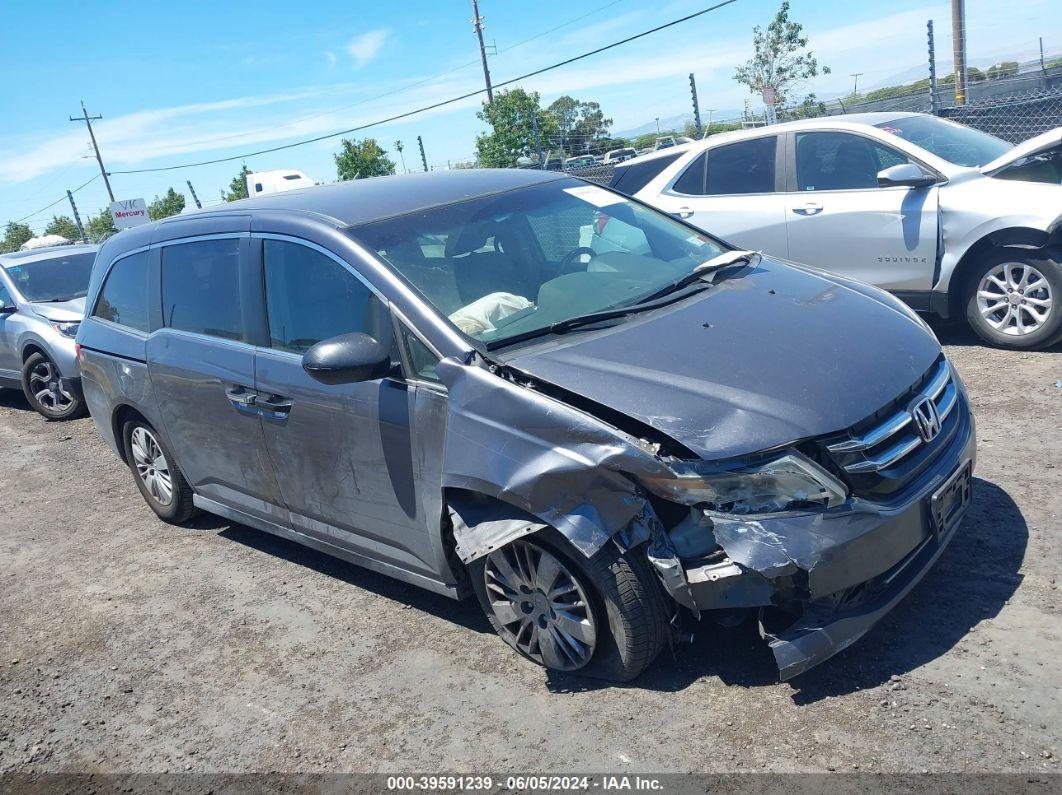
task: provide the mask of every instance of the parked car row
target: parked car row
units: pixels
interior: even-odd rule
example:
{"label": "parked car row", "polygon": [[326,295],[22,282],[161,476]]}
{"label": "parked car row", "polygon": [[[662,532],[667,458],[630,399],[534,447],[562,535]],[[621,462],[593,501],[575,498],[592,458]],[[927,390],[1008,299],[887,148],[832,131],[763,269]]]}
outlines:
{"label": "parked car row", "polygon": [[[28,388],[39,404],[78,385],[100,435],[126,465],[152,511],[177,524],[203,509],[454,598],[475,595],[498,634],[521,655],[554,670],[625,680],[636,676],[694,619],[757,620],[786,679],[851,645],[914,587],[954,536],[969,502],[975,451],[974,422],[961,380],[916,312],[888,293],[842,276],[742,249],[643,203],[560,173],[514,170],[411,174],[277,193],[153,223],[114,235],[96,253],[88,283],[77,289],[25,259],[2,261],[14,311],[2,315],[14,373],[24,337],[18,323],[36,323],[43,341],[66,345],[76,321],[77,362],[41,347],[55,367]],[[73,299],[84,300],[84,316],[48,314]],[[65,248],[66,274],[87,272]]]}
{"label": "parked car row", "polygon": [[917,310],[945,317],[964,317],[976,333],[991,344],[1016,349],[1039,349],[1062,338],[1062,127],[1016,147],[984,133],[932,116],[910,113],[871,113],[813,119],[715,135],[707,139],[659,151],[624,163],[615,170],[610,186],[738,245],[811,265],[887,289]]}

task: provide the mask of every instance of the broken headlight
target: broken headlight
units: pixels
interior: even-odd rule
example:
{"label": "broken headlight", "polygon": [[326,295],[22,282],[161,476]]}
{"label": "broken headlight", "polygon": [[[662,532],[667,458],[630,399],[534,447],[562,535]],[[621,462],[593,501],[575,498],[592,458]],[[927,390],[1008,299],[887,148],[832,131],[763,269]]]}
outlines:
{"label": "broken headlight", "polygon": [[847,490],[843,483],[811,460],[797,453],[789,453],[769,462],[747,467],[724,468],[707,462],[684,462],[671,466],[673,475],[641,478],[643,485],[658,496],[687,505],[699,505],[719,512],[739,514],[773,513],[788,510],[829,508],[843,503],[847,497]]}

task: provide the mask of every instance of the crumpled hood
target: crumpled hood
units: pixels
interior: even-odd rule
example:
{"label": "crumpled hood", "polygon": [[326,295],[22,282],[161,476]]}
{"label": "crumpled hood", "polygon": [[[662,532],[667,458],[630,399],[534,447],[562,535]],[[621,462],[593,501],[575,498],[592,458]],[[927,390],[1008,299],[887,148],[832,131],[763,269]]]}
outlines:
{"label": "crumpled hood", "polygon": [[572,337],[518,351],[505,359],[511,366],[624,413],[654,427],[707,459],[737,456],[844,429],[876,412],[913,385],[941,354],[937,340],[901,308],[897,300],[867,286],[763,258],[758,266],[745,270],[689,300],[633,318],[607,330],[572,333]]}
{"label": "crumpled hood", "polygon": [[82,297],[62,302],[52,303],[32,303],[33,311],[46,319],[56,322],[73,322],[82,320],[84,315],[86,299]]}
{"label": "crumpled hood", "polygon": [[991,174],[1023,158],[1049,150],[1062,145],[1062,127],[1058,127],[1022,142],[998,158],[981,167],[981,171],[986,174]]}

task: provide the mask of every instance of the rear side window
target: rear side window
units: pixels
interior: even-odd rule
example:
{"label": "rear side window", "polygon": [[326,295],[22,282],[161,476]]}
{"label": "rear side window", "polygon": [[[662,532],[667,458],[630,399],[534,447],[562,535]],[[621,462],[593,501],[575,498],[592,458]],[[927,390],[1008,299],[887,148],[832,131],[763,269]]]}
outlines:
{"label": "rear side window", "polygon": [[169,328],[244,342],[244,335],[239,288],[239,238],[206,240],[172,245],[162,248],[162,301],[164,325]]}
{"label": "rear side window", "polygon": [[673,184],[672,191],[687,195],[703,195],[705,191],[705,172],[706,154],[704,152],[693,161]]}
{"label": "rear side window", "polygon": [[148,272],[149,254],[145,251],[125,257],[116,261],[107,276],[92,316],[144,332],[149,331],[148,308]]}
{"label": "rear side window", "polygon": [[272,348],[301,354],[316,343],[345,333],[358,332],[366,333],[387,345],[394,340],[388,310],[363,282],[331,258],[309,247],[292,242],[266,239],[263,244],[268,319]]}
{"label": "rear side window", "polygon": [[609,186],[627,195],[633,195],[642,189],[668,166],[680,157],[682,153],[675,153],[654,158],[643,162],[616,168]]}
{"label": "rear side window", "polygon": [[798,191],[870,189],[878,188],[877,175],[879,171],[900,164],[910,162],[907,157],[891,148],[854,134],[834,132],[814,132],[810,133],[798,133],[796,137],[796,173]]}
{"label": "rear side window", "polygon": [[717,147],[707,151],[707,195],[724,195],[774,192],[777,142],[777,136],[770,136]]}

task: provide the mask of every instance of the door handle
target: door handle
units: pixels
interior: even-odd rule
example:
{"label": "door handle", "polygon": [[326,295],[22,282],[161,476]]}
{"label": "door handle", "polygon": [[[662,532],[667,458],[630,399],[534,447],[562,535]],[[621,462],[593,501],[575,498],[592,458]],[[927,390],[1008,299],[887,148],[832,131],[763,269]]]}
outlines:
{"label": "door handle", "polygon": [[273,394],[268,397],[258,396],[253,405],[265,416],[278,419],[285,417],[289,414],[293,406],[293,401],[282,396]]}
{"label": "door handle", "polygon": [[694,210],[688,207],[680,207],[675,212],[671,213],[673,216],[681,219],[685,219],[690,217],[694,214]]}
{"label": "door handle", "polygon": [[256,413],[255,407],[256,401],[259,396],[256,392],[243,386],[237,385],[226,390],[226,397],[237,410],[246,413]]}
{"label": "door handle", "polygon": [[823,209],[823,205],[813,202],[808,202],[799,206],[795,206],[791,208],[794,213],[807,216],[814,215],[820,213]]}

